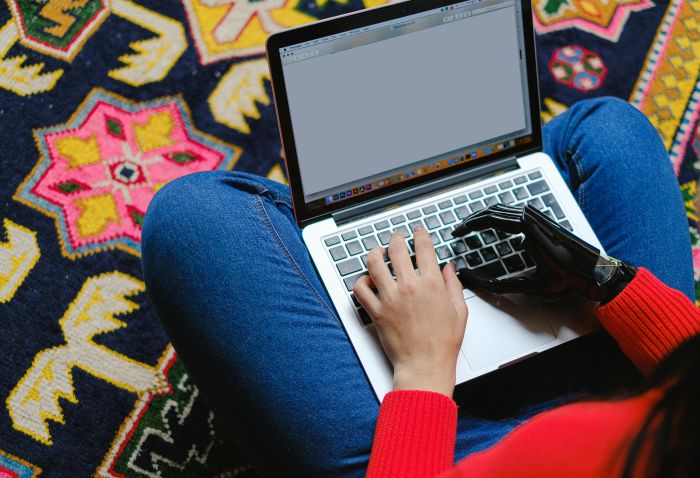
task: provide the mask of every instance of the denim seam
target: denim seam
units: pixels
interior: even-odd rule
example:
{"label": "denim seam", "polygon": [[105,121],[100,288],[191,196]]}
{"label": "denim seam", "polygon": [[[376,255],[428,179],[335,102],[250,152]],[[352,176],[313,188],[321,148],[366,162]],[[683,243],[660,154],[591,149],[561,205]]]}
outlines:
{"label": "denim seam", "polygon": [[576,169],[578,177],[578,181],[579,185],[578,190],[579,199],[578,197],[579,206],[583,212],[585,209],[585,191],[583,173],[583,169],[580,164],[580,160],[577,154],[571,152],[569,149],[567,152]]}
{"label": "denim seam", "polygon": [[284,252],[286,257],[290,264],[303,279],[307,286],[313,293],[317,300],[335,319],[338,324],[342,327],[340,321],[326,303],[315,288],[313,286],[308,278],[296,261],[282,240],[277,230],[274,226],[271,219],[266,211],[262,200],[259,196],[255,196],[256,204],[261,213],[266,224],[273,234],[278,245]]}

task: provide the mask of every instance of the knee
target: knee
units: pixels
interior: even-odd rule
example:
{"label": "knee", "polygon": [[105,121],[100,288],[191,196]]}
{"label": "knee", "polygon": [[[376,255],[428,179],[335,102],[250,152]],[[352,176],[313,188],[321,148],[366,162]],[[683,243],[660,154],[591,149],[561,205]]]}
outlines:
{"label": "knee", "polygon": [[621,173],[633,172],[643,168],[658,170],[660,168],[668,169],[669,164],[667,151],[656,129],[642,112],[624,100],[614,97],[602,97],[580,102],[572,107],[574,115],[578,119],[573,136],[575,145],[597,145],[597,148],[606,153],[599,158],[609,167],[615,166]]}
{"label": "knee", "polygon": [[609,131],[623,131],[629,128],[650,127],[651,125],[647,118],[636,108],[626,101],[617,97],[606,96],[602,97],[580,101],[571,107],[586,120],[589,122],[594,122],[602,128]]}
{"label": "knee", "polygon": [[601,135],[608,137],[612,136],[623,143],[630,141],[633,132],[653,132],[654,137],[658,138],[658,134],[653,127],[647,117],[631,104],[621,98],[609,96],[605,96],[578,102],[572,107],[589,126],[598,130]]}
{"label": "knee", "polygon": [[158,246],[165,246],[169,240],[177,237],[183,224],[190,224],[192,218],[196,216],[197,212],[202,206],[202,195],[206,195],[206,191],[214,186],[217,181],[218,172],[207,172],[183,176],[170,182],[157,191],[149,204],[143,223],[141,240],[142,256],[147,257]]}
{"label": "knee", "polygon": [[227,171],[209,171],[184,176],[169,182],[158,191],[150,202],[146,213],[142,230],[142,254],[145,258],[156,248],[162,249],[173,241],[181,241],[188,237],[195,239],[202,230],[216,227],[217,221],[228,221],[236,219],[247,205],[251,204],[253,195],[260,192],[246,178],[238,180],[239,173]]}
{"label": "knee", "polygon": [[172,273],[183,264],[189,263],[187,258],[201,253],[203,241],[216,236],[216,232],[225,230],[228,222],[242,220],[254,212],[254,191],[246,186],[240,186],[235,180],[236,173],[225,171],[210,171],[183,176],[168,183],[157,192],[151,201],[146,213],[141,233],[141,251],[143,272],[147,282],[154,277],[161,278]]}

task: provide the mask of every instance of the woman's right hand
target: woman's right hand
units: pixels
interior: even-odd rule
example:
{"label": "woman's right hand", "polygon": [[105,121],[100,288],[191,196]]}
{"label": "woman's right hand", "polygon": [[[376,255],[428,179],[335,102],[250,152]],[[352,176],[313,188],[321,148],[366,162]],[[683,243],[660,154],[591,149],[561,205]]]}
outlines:
{"label": "woman's right hand", "polygon": [[424,390],[437,392],[451,397],[455,386],[456,364],[459,352],[464,336],[468,311],[463,296],[463,287],[456,275],[454,265],[450,263],[440,271],[432,242],[427,231],[421,227],[414,230],[414,241],[418,273],[414,270],[404,238],[398,234],[392,235],[389,245],[389,254],[396,277],[395,281],[383,258],[384,252],[383,248],[376,248],[369,253],[367,260],[369,276],[360,277],[352,290],[374,321],[381,342],[394,367],[394,389]]}

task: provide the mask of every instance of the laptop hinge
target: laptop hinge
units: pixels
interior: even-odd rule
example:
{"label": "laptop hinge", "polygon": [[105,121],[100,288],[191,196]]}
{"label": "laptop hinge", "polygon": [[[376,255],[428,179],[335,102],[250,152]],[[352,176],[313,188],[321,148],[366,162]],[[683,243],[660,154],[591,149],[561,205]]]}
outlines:
{"label": "laptop hinge", "polygon": [[332,216],[336,223],[340,225],[375,213],[384,208],[397,207],[420,196],[434,193],[439,190],[461,183],[474,182],[482,179],[486,176],[518,168],[516,156],[505,158],[479,166],[423,184],[385,196],[335,212]]}

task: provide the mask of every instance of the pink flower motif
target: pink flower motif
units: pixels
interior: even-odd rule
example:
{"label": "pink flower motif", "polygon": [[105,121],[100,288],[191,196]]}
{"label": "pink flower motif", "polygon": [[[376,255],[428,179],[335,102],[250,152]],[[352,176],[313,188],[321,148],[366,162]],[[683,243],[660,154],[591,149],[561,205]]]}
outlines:
{"label": "pink flower motif", "polygon": [[100,89],[95,89],[66,124],[36,132],[41,158],[32,174],[18,192],[18,199],[56,218],[64,253],[69,257],[113,247],[121,248],[138,254],[143,220],[148,204],[157,190],[171,180],[187,174],[220,168],[231,168],[240,154],[240,150],[199,132],[192,126],[186,106],[180,97],[171,97],[144,104],[136,104]]}

